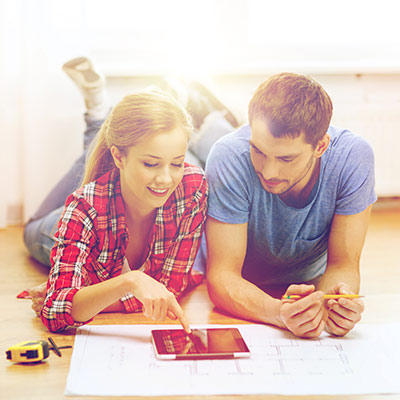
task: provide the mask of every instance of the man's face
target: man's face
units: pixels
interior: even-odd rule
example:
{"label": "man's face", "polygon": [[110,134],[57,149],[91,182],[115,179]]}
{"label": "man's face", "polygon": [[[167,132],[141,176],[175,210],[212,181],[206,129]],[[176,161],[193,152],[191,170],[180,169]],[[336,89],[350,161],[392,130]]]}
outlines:
{"label": "man's face", "polygon": [[271,134],[265,121],[259,118],[255,118],[251,124],[250,152],[252,164],[264,189],[270,193],[280,195],[291,192],[293,194],[299,193],[308,183],[312,175],[317,158],[320,156],[317,150],[311,145],[304,141],[304,133],[295,138],[283,137],[285,138],[276,138]]}

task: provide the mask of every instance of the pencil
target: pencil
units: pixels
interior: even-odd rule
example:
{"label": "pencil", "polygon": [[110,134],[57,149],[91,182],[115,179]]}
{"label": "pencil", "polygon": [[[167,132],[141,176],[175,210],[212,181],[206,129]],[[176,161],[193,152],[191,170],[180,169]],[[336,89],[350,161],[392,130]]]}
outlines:
{"label": "pencil", "polygon": [[[323,299],[332,299],[347,298],[351,299],[354,298],[358,298],[365,297],[357,294],[325,294],[324,296],[323,294]],[[304,296],[296,295],[288,295],[286,296],[282,296],[282,299],[299,299],[303,297]]]}

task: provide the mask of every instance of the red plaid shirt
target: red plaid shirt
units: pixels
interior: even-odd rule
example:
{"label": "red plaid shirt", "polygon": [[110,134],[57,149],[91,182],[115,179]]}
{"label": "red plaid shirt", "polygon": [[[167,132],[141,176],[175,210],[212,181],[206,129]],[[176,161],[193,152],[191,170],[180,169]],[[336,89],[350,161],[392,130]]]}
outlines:
{"label": "red plaid shirt", "polygon": [[[125,250],[130,239],[126,223],[118,169],[114,169],[95,181],[88,184],[74,192],[68,198],[55,235],[55,244],[51,252],[52,267],[49,276],[45,301],[41,313],[41,319],[49,330],[57,331],[70,327],[83,325],[74,321],[70,315],[73,297],[79,289],[120,275],[125,258]],[[186,289],[201,283],[203,276],[191,269],[200,244],[207,208],[208,187],[202,169],[185,163],[183,179],[162,207],[157,210],[147,257],[140,269],[163,284],[178,297]],[[132,295],[128,294],[120,300],[127,312],[141,311],[142,304]]]}

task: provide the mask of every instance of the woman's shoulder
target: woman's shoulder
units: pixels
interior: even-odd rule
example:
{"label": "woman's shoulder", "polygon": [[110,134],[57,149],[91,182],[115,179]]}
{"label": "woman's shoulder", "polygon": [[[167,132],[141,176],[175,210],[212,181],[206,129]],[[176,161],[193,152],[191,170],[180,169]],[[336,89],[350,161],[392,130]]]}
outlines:
{"label": "woman's shoulder", "polygon": [[95,208],[99,212],[101,212],[103,208],[107,210],[107,205],[110,198],[115,198],[115,195],[120,192],[120,188],[118,170],[114,169],[99,177],[99,178],[80,187],[71,194],[69,198],[70,203],[73,200],[79,203],[84,203],[91,207]]}
{"label": "woman's shoulder", "polygon": [[185,162],[184,165],[184,170],[182,180],[181,182],[185,187],[190,188],[190,187],[196,189],[206,184],[205,172],[204,171],[201,167]]}
{"label": "woman's shoulder", "polygon": [[184,165],[184,170],[182,179],[175,191],[176,200],[185,198],[185,200],[190,200],[194,197],[198,199],[202,197],[206,197],[208,194],[208,185],[206,180],[205,173],[202,168],[192,164],[185,162]]}

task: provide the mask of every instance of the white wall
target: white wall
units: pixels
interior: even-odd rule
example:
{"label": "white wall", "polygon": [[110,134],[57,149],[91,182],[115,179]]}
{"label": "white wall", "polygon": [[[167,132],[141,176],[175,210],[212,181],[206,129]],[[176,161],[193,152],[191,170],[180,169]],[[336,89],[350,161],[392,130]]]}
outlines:
{"label": "white wall", "polygon": [[[396,151],[398,147],[400,75],[400,25],[392,23],[396,11],[391,0],[354,2],[350,8],[343,0],[335,2],[335,13],[328,14],[313,0],[303,0],[301,9],[295,8],[298,17],[281,14],[275,2],[252,0],[178,0],[162,1],[116,0],[112,2],[97,0],[0,0],[0,145],[0,226],[25,220],[32,214],[46,193],[66,171],[81,150],[84,105],[79,92],[61,70],[62,63],[73,57],[87,54],[95,61],[97,68],[107,74],[112,104],[131,91],[147,85],[155,75],[176,75],[203,80],[245,123],[248,101],[257,85],[269,75],[284,70],[310,74],[323,84],[334,101],[334,122],[352,129],[364,136],[376,147],[377,167],[377,191],[380,196],[400,195],[398,172],[400,167]],[[361,44],[362,29],[370,42]],[[340,21],[340,7],[348,14]],[[291,27],[293,41],[288,32]]]}
{"label": "white wall", "polygon": [[[0,225],[19,223],[33,212],[42,197],[65,170],[65,164],[69,163],[79,151],[81,140],[79,133],[83,125],[79,118],[83,105],[78,94],[60,70],[60,66],[66,58],[86,50],[86,44],[81,35],[81,6],[79,1],[73,0],[69,3],[68,14],[61,15],[55,11],[51,0],[41,0],[36,2],[21,0],[2,0],[0,4],[1,17],[0,32],[1,43],[0,47],[1,67],[0,86],[1,90],[0,129],[1,134],[0,163],[1,170]],[[61,142],[67,142],[62,147],[57,145]]]}

